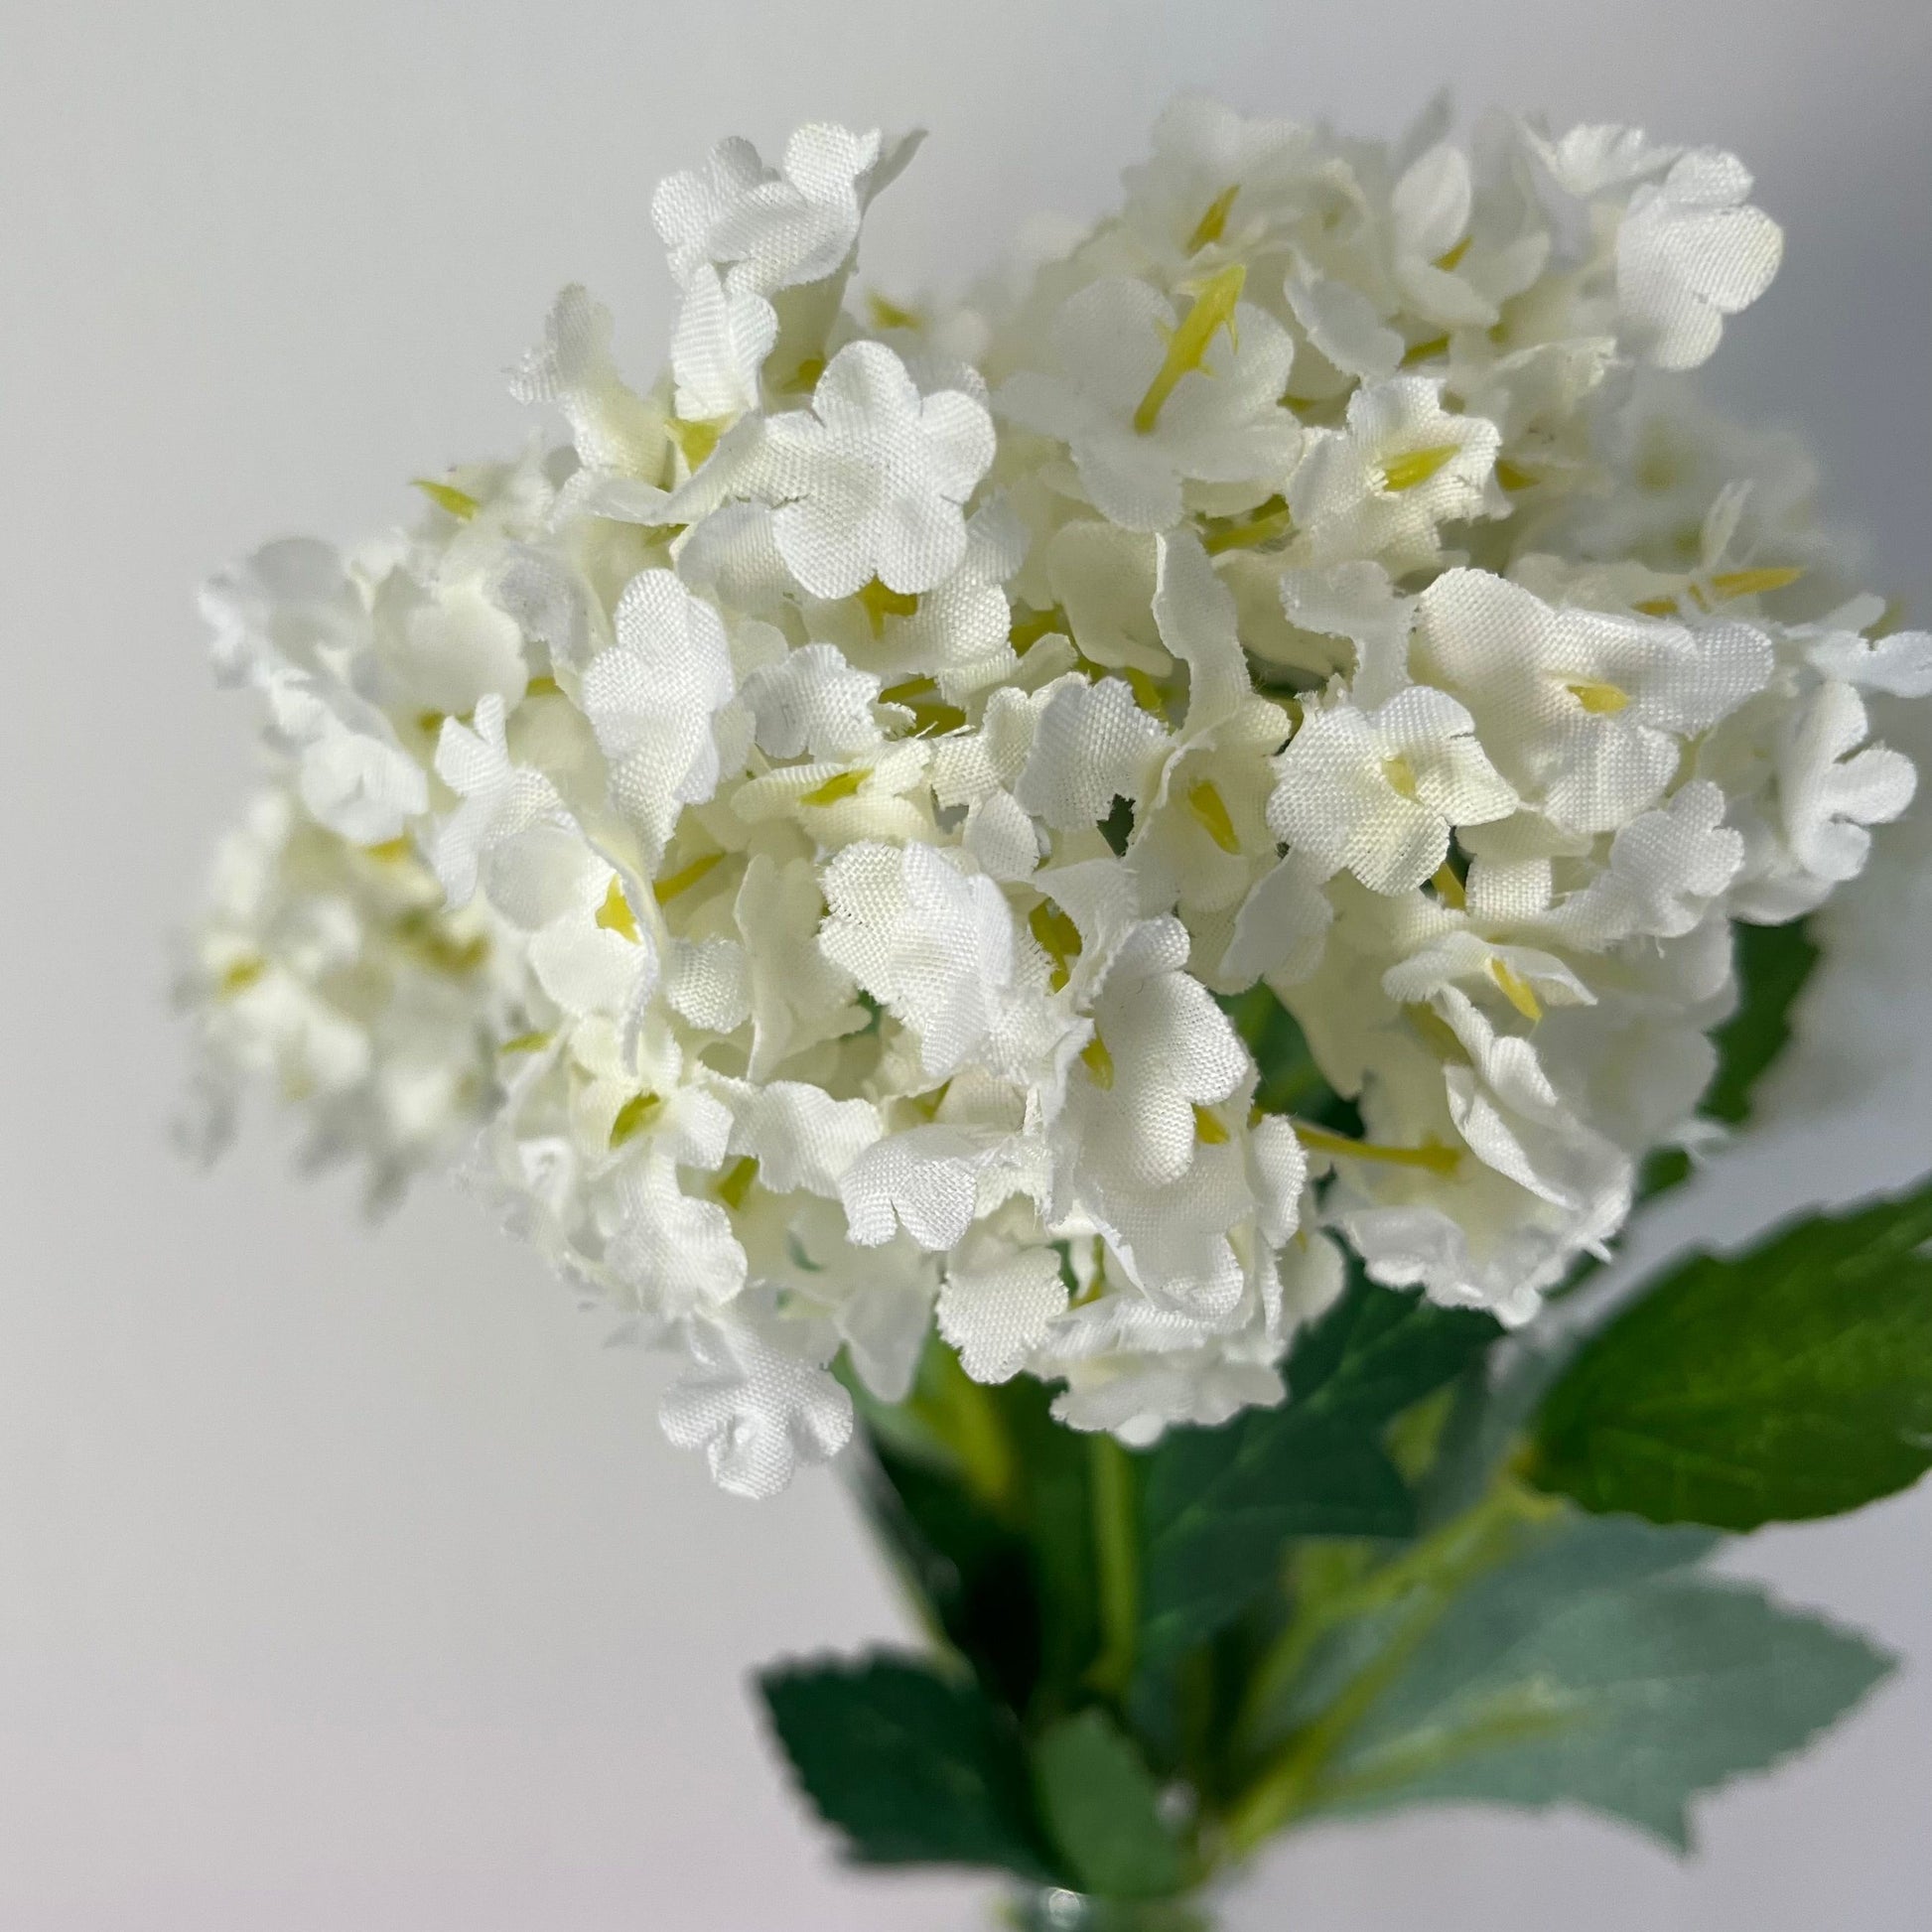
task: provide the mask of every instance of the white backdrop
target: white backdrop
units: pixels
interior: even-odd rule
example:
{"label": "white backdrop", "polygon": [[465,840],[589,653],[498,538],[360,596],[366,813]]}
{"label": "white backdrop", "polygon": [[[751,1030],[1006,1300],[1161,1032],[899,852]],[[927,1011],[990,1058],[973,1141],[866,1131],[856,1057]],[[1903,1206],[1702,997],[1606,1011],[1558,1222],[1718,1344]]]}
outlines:
{"label": "white backdrop", "polygon": [[[774,145],[797,119],[929,125],[929,148],[877,213],[868,266],[897,289],[970,266],[1037,205],[1092,212],[1174,85],[1206,81],[1242,105],[1390,131],[1446,79],[1471,110],[1493,100],[1734,146],[1791,234],[1783,281],[1726,339],[1721,385],[1735,405],[1803,423],[1876,545],[1877,582],[1927,597],[1932,26],[1920,0],[1643,0],[1100,5],[1022,0],[894,5],[579,3],[43,6],[8,0],[0,17],[0,455],[6,640],[0,806],[7,835],[0,1415],[0,1925],[36,1932],[908,1932],[983,1924],[976,1884],[845,1874],[784,1790],[743,1687],[754,1661],[895,1633],[900,1618],[827,1475],[756,1508],[721,1497],[655,1435],[653,1365],[598,1346],[561,1292],[455,1197],[429,1191],[376,1233],[355,1225],[345,1184],[299,1185],[267,1134],[207,1181],[182,1172],[162,1142],[180,1055],[163,1003],[163,938],[245,782],[244,716],[207,686],[190,591],[209,565],[284,529],[348,536],[407,509],[403,480],[521,436],[496,374],[537,332],[554,287],[580,277],[616,306],[632,367],[654,363],[669,305],[645,210],[650,184],[733,130]],[[1736,1565],[1883,1635],[1917,1666],[1804,1763],[1711,1803],[1688,1866],[1605,1825],[1459,1813],[1312,1835],[1272,1859],[1232,1905],[1233,1928],[1396,1928],[1923,1931],[1932,1764],[1932,1490],[1844,1523],[1752,1540]],[[1928,993],[1876,982],[1932,928],[1884,882],[1848,923],[1856,959],[1813,1002],[1811,1045],[1782,1082],[1798,1116],[1677,1207],[1652,1245],[1744,1234],[1787,1205],[1861,1191],[1932,1166]]]}

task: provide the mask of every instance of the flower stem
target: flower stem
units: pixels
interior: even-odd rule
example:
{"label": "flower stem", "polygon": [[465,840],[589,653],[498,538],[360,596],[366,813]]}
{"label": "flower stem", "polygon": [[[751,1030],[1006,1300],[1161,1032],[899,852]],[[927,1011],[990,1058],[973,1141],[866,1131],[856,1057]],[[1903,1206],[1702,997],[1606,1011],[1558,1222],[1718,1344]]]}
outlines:
{"label": "flower stem", "polygon": [[1405,1607],[1386,1645],[1319,1716],[1291,1734],[1231,1806],[1224,1823],[1224,1844],[1236,1858],[1252,1851],[1309,1805],[1328,1760],[1406,1666],[1463,1586],[1507,1555],[1525,1526],[1548,1516],[1551,1504],[1505,1478],[1476,1506],[1347,1591],[1325,1601],[1308,1618],[1298,1617],[1255,1672],[1240,1720],[1240,1729],[1252,1735],[1268,1710],[1286,1691],[1322,1635],[1339,1623],[1384,1608]]}

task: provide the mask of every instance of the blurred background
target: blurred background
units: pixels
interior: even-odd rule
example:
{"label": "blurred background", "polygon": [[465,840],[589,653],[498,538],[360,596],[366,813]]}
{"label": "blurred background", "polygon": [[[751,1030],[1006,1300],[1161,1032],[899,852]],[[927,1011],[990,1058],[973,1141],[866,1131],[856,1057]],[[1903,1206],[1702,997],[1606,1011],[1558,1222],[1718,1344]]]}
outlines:
{"label": "blurred background", "polygon": [[[1172,90],[1206,83],[1240,106],[1392,133],[1445,81],[1470,115],[1492,101],[1735,148],[1790,236],[1784,276],[1710,371],[1731,407],[1806,430],[1830,477],[1827,508],[1870,532],[1875,586],[1932,604],[1931,16],[1919,0],[1502,0],[1145,5],[1024,0],[666,5],[660,0],[36,7],[0,9],[0,493],[7,638],[0,798],[8,833],[0,1194],[0,1926],[216,1931],[958,1932],[987,1923],[978,1883],[848,1873],[784,1787],[745,1687],[753,1663],[899,1633],[894,1594],[825,1471],[765,1506],[731,1501],[656,1434],[657,1364],[618,1349],[463,1199],[433,1188],[369,1231],[345,1178],[302,1184],[262,1124],[210,1178],[180,1166],[164,1138],[182,1066],[163,946],[250,773],[247,717],[210,688],[191,593],[217,562],[288,530],[348,538],[410,510],[405,479],[522,438],[498,373],[537,333],[556,286],[580,278],[616,308],[626,365],[647,380],[665,344],[670,289],[646,213],[651,184],[735,131],[773,151],[798,120],[928,126],[931,142],[868,228],[867,277],[898,293],[964,278],[1034,209],[1096,212]],[[1879,1635],[1908,1658],[1903,1676],[1803,1762],[1707,1804],[1689,1864],[1606,1824],[1467,1812],[1316,1832],[1277,1852],[1230,1903],[1231,1932],[1674,1928],[1919,1932],[1932,1918],[1932,1486],[1846,1522],[1747,1541],[1732,1565]],[[1740,1238],[1788,1208],[1897,1184],[1932,1163],[1932,935],[1924,820],[1884,839],[1882,864],[1839,916],[1840,958],[1810,1000],[1779,1126],[1672,1203],[1642,1251]]]}

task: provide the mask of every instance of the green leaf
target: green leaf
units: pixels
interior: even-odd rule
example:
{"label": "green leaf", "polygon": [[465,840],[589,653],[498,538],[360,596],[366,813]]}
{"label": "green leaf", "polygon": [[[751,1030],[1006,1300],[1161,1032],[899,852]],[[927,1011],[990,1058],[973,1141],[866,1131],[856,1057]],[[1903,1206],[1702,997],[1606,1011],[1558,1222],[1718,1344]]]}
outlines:
{"label": "green leaf", "polygon": [[1275,1410],[1249,1410],[1219,1429],[1176,1429],[1148,1458],[1143,1493],[1142,1656],[1152,1664],[1171,1659],[1240,1614],[1245,1605],[1277,1580],[1286,1541],[1299,1536],[1404,1538],[1415,1528],[1414,1500],[1381,1443],[1389,1419],[1451,1379],[1501,1331],[1486,1314],[1438,1309],[1417,1296],[1381,1288],[1358,1278],[1333,1309],[1300,1337],[1288,1363],[1289,1401]]}
{"label": "green leaf", "polygon": [[805,1792],[823,1819],[844,1834],[853,1860],[874,1864],[936,1863],[993,1866],[1044,1883],[1058,1878],[1034,1818],[1026,1759],[1013,1722],[970,1683],[947,1680],[920,1663],[876,1654],[855,1663],[791,1664],[762,1673],[760,1684],[776,1733]]}
{"label": "green leaf", "polygon": [[1762,1769],[1797,1748],[1861,1698],[1892,1665],[1864,1639],[1815,1618],[1780,1609],[1756,1588],[1684,1574],[1713,1542],[1704,1533],[1613,1519],[1569,1518],[1536,1536],[1523,1553],[1475,1580],[1425,1634],[1368,1712],[1325,1758],[1311,1785],[1306,1812],[1359,1814],[1430,1802],[1587,1806],[1627,1820],[1681,1848],[1688,1844],[1687,1802],[1737,1775]]}
{"label": "green leaf", "polygon": [[1108,1898],[1147,1898],[1180,1890],[1187,1877],[1181,1852],[1159,1814],[1157,1786],[1137,1748],[1102,1710],[1090,1708],[1049,1727],[1034,1748],[1034,1771],[1039,1806],[1051,1836],[1082,1890]]}
{"label": "green leaf", "polygon": [[875,1437],[861,1490],[877,1533],[898,1563],[903,1579],[948,1640],[968,1662],[989,1694],[1018,1711],[1025,1710],[1038,1679],[1041,1643],[1038,1595],[1032,1554],[1026,1537],[994,1514],[955,1473],[896,1450]]}
{"label": "green leaf", "polygon": [[1905,1197],[1788,1226],[1745,1254],[1730,1258],[1694,1256],[1581,1349],[1545,1400],[1535,1424],[1528,1479],[1597,1512],[1626,1511],[1660,1522],[1696,1522],[1733,1530],[1839,1514],[1905,1487],[1932,1465],[1932,1183]]}
{"label": "green leaf", "polygon": [[1789,1043],[1791,1010],[1821,955],[1810,936],[1807,921],[1777,926],[1737,924],[1733,928],[1740,1001],[1736,1013],[1712,1035],[1719,1052],[1719,1068],[1699,1111],[1725,1124],[1739,1125],[1748,1118],[1753,1087]]}

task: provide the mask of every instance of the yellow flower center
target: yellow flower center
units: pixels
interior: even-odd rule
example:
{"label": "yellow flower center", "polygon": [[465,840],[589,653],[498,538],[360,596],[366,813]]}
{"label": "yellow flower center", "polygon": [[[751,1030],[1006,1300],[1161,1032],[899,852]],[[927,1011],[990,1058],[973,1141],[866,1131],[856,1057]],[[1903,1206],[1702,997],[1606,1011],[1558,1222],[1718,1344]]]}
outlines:
{"label": "yellow flower center", "polygon": [[1459,444],[1446,444],[1407,452],[1387,460],[1382,467],[1385,489],[1392,493],[1399,493],[1415,487],[1431,479],[1461,452]]}
{"label": "yellow flower center", "polygon": [[1170,335],[1166,356],[1133,416],[1134,428],[1143,435],[1153,432],[1166,401],[1184,374],[1201,368],[1214,337],[1225,325],[1231,342],[1236,342],[1234,315],[1245,281],[1245,267],[1238,263],[1225,267],[1203,285],[1188,314]]}
{"label": "yellow flower center", "polygon": [[601,928],[615,932],[621,937],[634,944],[639,942],[639,932],[634,915],[619,879],[613,878],[605,899],[595,915],[595,923]]}

